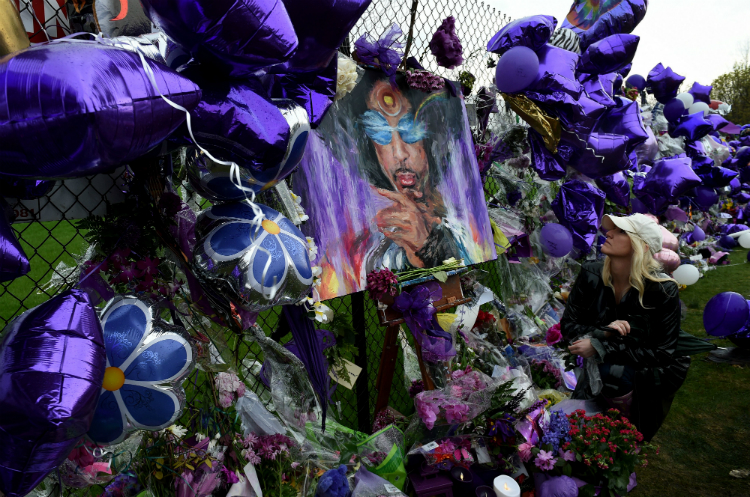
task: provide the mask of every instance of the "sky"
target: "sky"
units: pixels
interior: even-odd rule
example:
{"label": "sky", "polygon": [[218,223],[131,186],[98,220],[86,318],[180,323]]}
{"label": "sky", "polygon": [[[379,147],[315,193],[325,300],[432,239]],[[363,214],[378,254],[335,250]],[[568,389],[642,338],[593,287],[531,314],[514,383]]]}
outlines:
{"label": "sky", "polygon": [[[645,78],[653,67],[660,62],[686,78],[682,91],[689,89],[694,81],[707,86],[718,76],[731,70],[734,62],[741,58],[743,44],[750,47],[750,30],[747,25],[750,20],[750,0],[650,0],[646,16],[633,32],[641,38],[630,75],[639,74]],[[559,27],[570,9],[573,0],[484,0],[485,4],[495,8],[515,19],[538,14],[549,14],[557,18]]]}

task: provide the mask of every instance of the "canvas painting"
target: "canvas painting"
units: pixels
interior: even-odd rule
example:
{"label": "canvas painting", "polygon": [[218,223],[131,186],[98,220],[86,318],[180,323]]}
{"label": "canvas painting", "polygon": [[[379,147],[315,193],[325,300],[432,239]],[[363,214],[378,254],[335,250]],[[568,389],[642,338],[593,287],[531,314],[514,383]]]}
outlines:
{"label": "canvas painting", "polygon": [[403,75],[392,86],[387,76],[380,71],[367,70],[352,92],[334,104],[319,127],[310,134],[305,155],[294,177],[294,189],[302,198],[302,205],[311,219],[302,227],[305,234],[314,238],[318,248],[316,264],[322,267],[321,300],[365,290],[368,272],[386,267],[396,273],[417,267],[436,267],[449,258],[463,259],[467,265],[494,259],[496,255],[464,102],[446,90],[429,93],[409,88]]}

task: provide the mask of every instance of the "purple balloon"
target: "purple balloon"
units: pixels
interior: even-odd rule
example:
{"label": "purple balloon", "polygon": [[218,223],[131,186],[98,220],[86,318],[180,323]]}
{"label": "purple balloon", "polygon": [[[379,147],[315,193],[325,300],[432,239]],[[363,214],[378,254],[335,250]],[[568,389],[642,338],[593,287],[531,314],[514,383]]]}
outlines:
{"label": "purple balloon", "polygon": [[615,73],[600,75],[589,75],[583,78],[579,77],[589,97],[605,107],[612,107],[617,104],[613,98],[614,94],[614,82],[617,77]]}
{"label": "purple balloon", "polygon": [[650,88],[651,92],[659,102],[665,104],[672,99],[676,97],[680,86],[686,78],[677,74],[669,67],[665,67],[660,63],[649,72],[647,80],[647,84]]}
{"label": "purple balloon", "polygon": [[738,245],[738,242],[732,237],[728,235],[723,235],[719,240],[718,245],[723,248],[728,249],[732,249]]}
{"label": "purple balloon", "polygon": [[623,207],[628,207],[630,204],[630,186],[624,173],[619,172],[609,176],[602,177],[596,180],[596,183],[599,188],[606,193],[607,198],[614,203]]}
{"label": "purple balloon", "polygon": [[368,7],[372,0],[282,0],[295,31],[299,42],[299,46],[290,59],[283,63],[271,68],[271,72],[279,73],[294,72],[304,72],[322,70],[328,67],[347,35]]}
{"label": "purple balloon", "polygon": [[0,177],[0,196],[28,200],[35,199],[47,195],[55,185],[55,181],[18,179],[4,178]]}
{"label": "purple balloon", "polygon": [[[5,57],[0,64],[0,174],[22,178],[35,179],[74,177],[109,171],[142,155],[160,143],[185,120],[185,113],[174,109],[162,99],[147,77],[138,54],[94,42],[62,43],[38,45]],[[200,90],[194,83],[167,67],[146,59],[164,96],[190,111],[200,100]]]}
{"label": "purple balloon", "polygon": [[716,295],[709,300],[704,309],[703,318],[704,326],[708,334],[721,337],[734,334],[744,329],[750,316],[750,307],[746,299],[740,294],[733,292],[724,292]]}
{"label": "purple balloon", "polygon": [[694,83],[688,93],[694,97],[694,102],[702,102],[710,105],[711,101],[710,94],[712,90],[713,86],[705,86],[695,82]]}
{"label": "purple balloon", "polygon": [[561,224],[569,229],[573,236],[573,243],[575,247],[584,252],[590,251],[600,225],[605,203],[605,193],[590,184],[577,180],[572,180],[563,184],[552,204],[552,209]]}
{"label": "purple balloon", "polygon": [[677,122],[682,116],[687,115],[687,109],[685,109],[684,104],[679,99],[673,98],[664,105],[663,112],[664,116],[668,121],[673,122]]}
{"label": "purple balloon", "polygon": [[[304,151],[309,130],[308,116],[300,106],[290,100],[277,100],[268,98],[263,87],[255,80],[249,79],[244,81],[236,80],[225,83],[199,81],[204,90],[203,98],[191,113],[193,132],[200,145],[208,150],[219,160],[236,162],[252,179],[252,188],[260,192],[269,183],[281,180],[292,172],[301,158]],[[181,132],[186,141],[191,140],[184,126]]]}
{"label": "purple balloon", "polygon": [[750,194],[749,194],[745,192],[742,192],[737,194],[732,197],[735,201],[736,203],[741,204],[747,204],[750,200]]}
{"label": "purple balloon", "polygon": [[573,247],[573,238],[569,230],[565,227],[556,223],[550,223],[542,227],[540,234],[540,241],[546,253],[554,257],[563,257],[569,253]]}
{"label": "purple balloon", "polygon": [[706,211],[718,201],[719,197],[714,190],[715,189],[705,186],[699,186],[695,188],[695,201],[701,210]]}
{"label": "purple balloon", "polygon": [[627,138],[627,153],[629,154],[635,150],[637,146],[647,141],[649,137],[648,133],[641,116],[640,108],[637,102],[625,99],[624,103],[621,101],[618,106],[610,109],[607,112],[599,121],[596,131],[599,132],[622,135]]}
{"label": "purple balloon", "polygon": [[594,74],[603,74],[617,72],[632,62],[634,57],[639,43],[640,37],[635,35],[625,34],[614,34],[598,41],[590,45],[581,55],[578,67],[579,72]]}
{"label": "purple balloon", "polygon": [[648,173],[642,186],[642,191],[650,194],[654,197],[662,197],[674,200],[686,192],[701,184],[701,180],[691,168],[691,159],[686,157],[673,157],[657,161]]}
{"label": "purple balloon", "polygon": [[286,61],[293,55],[298,46],[298,39],[284,4],[280,1],[252,0],[143,0],[142,5],[147,16],[172,39],[189,50],[198,60],[217,66],[223,72],[236,77],[249,76],[259,69]]}
{"label": "purple balloon", "polygon": [[625,83],[630,87],[638,89],[639,91],[643,91],[646,87],[646,80],[643,76],[636,74],[629,76]]}
{"label": "purple balloon", "polygon": [[533,84],[539,75],[539,59],[536,53],[530,48],[523,46],[518,46],[510,49],[501,56],[497,64],[496,71],[496,84],[498,89],[503,92],[510,93],[515,93],[524,90]]}
{"label": "purple balloon", "polygon": [[[540,77],[547,75],[552,76],[557,75],[572,81],[576,81],[576,70],[578,62],[580,58],[578,54],[545,43],[543,47],[536,51],[539,61],[539,71]],[[541,86],[541,78],[539,84],[537,84],[535,89],[542,91],[548,90]]]}
{"label": "purple balloon", "polygon": [[531,150],[532,165],[539,175],[541,179],[548,181],[556,181],[562,179],[566,174],[566,166],[563,159],[559,154],[559,146],[557,154],[552,154],[546,147],[540,134],[530,127],[528,133],[528,138]]}
{"label": "purple balloon", "polygon": [[628,139],[625,135],[600,133],[592,133],[587,137],[586,147],[570,161],[570,165],[590,178],[595,179],[611,175],[628,168],[629,160],[627,149]]}
{"label": "purple balloon", "polygon": [[28,273],[30,269],[29,261],[9,222],[8,222],[0,209],[0,282],[9,281]]}
{"label": "purple balloon", "polygon": [[336,92],[337,70],[338,58],[333,58],[327,67],[317,71],[304,73],[297,73],[291,72],[284,74],[275,75],[272,93],[273,97],[291,99],[304,108],[308,115],[311,129],[317,128],[333,102]]}
{"label": "purple balloon", "polygon": [[585,50],[589,45],[609,36],[620,33],[631,33],[645,16],[648,4],[648,0],[624,0],[605,2],[595,2],[593,9],[591,0],[575,0],[571,9],[561,27],[574,30],[581,38],[581,49]]}
{"label": "purple balloon", "polygon": [[696,225],[695,224],[693,231],[691,232],[692,234],[692,239],[697,242],[704,241],[706,237],[705,233],[701,227]]}
{"label": "purple balloon", "polygon": [[649,213],[649,208],[641,199],[637,198],[631,199],[632,211],[634,213],[640,213],[645,214]]}
{"label": "purple balloon", "polygon": [[0,490],[8,497],[25,496],[63,461],[89,429],[102,386],[106,364],[105,351],[100,322],[87,294],[80,290],[69,290],[26,312],[9,323],[5,330],[5,337],[0,347],[0,447]]}
{"label": "purple balloon", "polygon": [[514,47],[524,46],[536,51],[543,47],[548,41],[557,24],[557,20],[553,16],[545,15],[536,15],[515,20],[506,25],[492,37],[487,46],[487,51],[502,55]]}
{"label": "purple balloon", "polygon": [[699,112],[692,114],[681,117],[677,122],[676,126],[670,123],[669,129],[669,133],[673,138],[684,137],[689,141],[694,141],[699,140],[711,132],[714,129],[712,123],[704,118],[703,112]]}
{"label": "purple balloon", "polygon": [[650,126],[646,126],[645,128],[648,138],[634,149],[638,160],[638,164],[643,165],[652,164],[659,151],[658,142]]}

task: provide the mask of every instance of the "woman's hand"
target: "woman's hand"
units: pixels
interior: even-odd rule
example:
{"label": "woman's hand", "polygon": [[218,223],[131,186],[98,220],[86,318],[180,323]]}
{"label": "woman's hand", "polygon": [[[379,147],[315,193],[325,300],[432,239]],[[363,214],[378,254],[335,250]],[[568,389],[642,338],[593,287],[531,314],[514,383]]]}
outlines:
{"label": "woman's hand", "polygon": [[621,336],[625,336],[630,333],[630,326],[628,322],[623,320],[616,320],[608,325],[608,327],[613,329],[617,331]]}
{"label": "woman's hand", "polygon": [[596,351],[592,345],[590,339],[583,339],[577,341],[572,344],[569,348],[570,353],[576,355],[586,358],[593,357],[596,353]]}

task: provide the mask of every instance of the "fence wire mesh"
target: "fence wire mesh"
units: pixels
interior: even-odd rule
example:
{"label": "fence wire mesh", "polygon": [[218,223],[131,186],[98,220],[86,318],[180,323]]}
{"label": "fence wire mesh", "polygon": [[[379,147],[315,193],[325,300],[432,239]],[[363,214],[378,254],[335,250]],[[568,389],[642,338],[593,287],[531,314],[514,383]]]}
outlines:
{"label": "fence wire mesh", "polygon": [[[48,285],[52,278],[72,286],[74,282],[66,269],[79,264],[88,246],[85,230],[79,230],[72,222],[92,214],[103,215],[111,203],[119,200],[121,172],[109,176],[105,175],[58,182],[46,196],[34,201],[8,200],[16,218],[13,227],[30,261],[31,272],[13,281],[0,284],[0,325],[4,327],[12,318],[52,297],[56,291]],[[476,77],[474,93],[482,86],[491,86],[494,76],[493,55],[485,51],[486,42],[511,19],[475,0],[374,0],[352,31],[342,49],[346,54],[357,37],[368,32],[378,39],[394,22],[402,28],[405,39],[411,29],[413,39],[409,55],[415,57],[426,69],[456,81],[461,71],[468,71]],[[361,293],[325,302],[339,316],[343,316],[356,331],[355,345],[359,352],[355,362],[363,371],[353,391],[339,386],[333,396],[334,412],[343,425],[368,432],[373,421],[378,370],[383,344],[385,329],[378,324],[376,302]],[[80,31],[97,32],[91,0],[14,0],[31,42],[42,42]],[[452,15],[456,18],[457,33],[462,42],[465,60],[463,66],[450,70],[439,67],[428,46],[433,33],[445,18]],[[229,346],[244,370],[248,385],[270,406],[270,396],[256,376],[263,357],[257,345],[238,340]],[[185,383],[190,412],[210,406],[210,376],[197,369]],[[413,404],[403,380],[404,373],[403,354],[399,350],[389,405],[404,414],[413,413]],[[281,308],[274,308],[261,314],[257,321],[266,333],[284,343],[292,336],[279,327]],[[492,261],[478,266],[490,274],[486,282],[494,291],[499,287],[499,276]],[[273,207],[274,198],[268,195],[264,200]]]}

